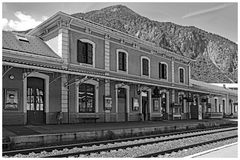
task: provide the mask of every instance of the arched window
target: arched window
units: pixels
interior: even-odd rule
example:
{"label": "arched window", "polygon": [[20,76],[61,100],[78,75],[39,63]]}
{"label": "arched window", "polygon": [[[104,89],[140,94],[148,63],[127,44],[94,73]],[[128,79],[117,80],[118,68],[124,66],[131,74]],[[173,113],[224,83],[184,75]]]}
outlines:
{"label": "arched window", "polygon": [[164,79],[167,80],[167,76],[168,78],[167,74],[168,75],[167,69],[168,71],[168,67],[166,63],[165,62],[161,62],[160,64],[159,62],[159,77],[160,79]]}
{"label": "arched window", "polygon": [[180,67],[179,70],[179,81],[180,83],[184,83],[185,76],[185,72],[184,68]]}
{"label": "arched window", "polygon": [[117,67],[118,71],[128,72],[128,53],[126,51],[119,49],[117,49]]}
{"label": "arched window", "polygon": [[142,56],[144,57],[141,57],[141,75],[147,76],[150,77],[150,59],[146,57]]}
{"label": "arched window", "polygon": [[95,61],[94,62],[95,55],[95,43],[89,40],[85,39],[81,39],[77,41],[77,62],[86,64],[91,65],[93,65],[94,67]]}

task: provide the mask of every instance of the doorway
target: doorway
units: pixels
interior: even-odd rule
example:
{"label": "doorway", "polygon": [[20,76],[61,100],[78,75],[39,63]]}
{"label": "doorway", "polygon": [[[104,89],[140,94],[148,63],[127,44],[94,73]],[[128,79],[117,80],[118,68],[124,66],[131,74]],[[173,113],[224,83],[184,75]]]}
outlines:
{"label": "doorway", "polygon": [[118,115],[119,113],[118,117],[118,121],[128,121],[127,108],[127,89],[125,88],[118,88]]}
{"label": "doorway", "polygon": [[31,77],[27,78],[27,124],[45,124],[45,96],[44,83],[44,79],[35,77]]}
{"label": "doorway", "polygon": [[149,97],[147,96],[149,96],[148,92],[142,92],[142,107],[143,121],[148,121],[150,116],[149,109]]}

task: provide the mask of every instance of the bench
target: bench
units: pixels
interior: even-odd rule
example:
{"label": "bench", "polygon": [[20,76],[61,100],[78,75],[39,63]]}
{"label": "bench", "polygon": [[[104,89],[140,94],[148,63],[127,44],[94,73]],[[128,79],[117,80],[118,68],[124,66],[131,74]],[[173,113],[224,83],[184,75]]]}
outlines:
{"label": "bench", "polygon": [[10,150],[11,146],[10,148],[11,145],[11,142],[9,137],[4,137],[2,141],[2,146],[3,150]]}
{"label": "bench", "polygon": [[175,118],[180,119],[181,119],[182,115],[181,117],[181,114],[173,114],[173,120],[175,120]]}
{"label": "bench", "polygon": [[76,119],[77,118],[79,122],[79,124],[82,120],[85,124],[87,120],[94,120],[95,124],[96,122],[96,120],[100,118],[99,117],[98,115],[77,115]]}
{"label": "bench", "polygon": [[222,119],[223,118],[223,114],[222,113],[214,112],[208,112],[206,113],[210,119]]}

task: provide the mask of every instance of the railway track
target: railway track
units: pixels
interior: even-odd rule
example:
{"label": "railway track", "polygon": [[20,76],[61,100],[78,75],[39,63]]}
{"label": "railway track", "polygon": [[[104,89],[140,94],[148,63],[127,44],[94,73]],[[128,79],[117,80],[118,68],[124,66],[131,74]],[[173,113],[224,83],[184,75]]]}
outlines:
{"label": "railway track", "polygon": [[[89,155],[93,153],[97,153],[113,151],[124,149],[132,148],[140,146],[148,145],[170,141],[172,141],[200,136],[230,131],[233,131],[237,129],[236,127],[231,127],[233,128],[229,128],[210,130],[199,130],[184,132],[180,132],[168,134],[154,135],[150,136],[146,136],[135,138],[128,138],[115,140],[105,141],[86,143],[82,144],[68,145],[55,147],[39,148],[36,150],[33,149],[3,152],[3,156],[10,156],[10,157],[16,154],[28,154],[32,152],[36,152],[33,153],[33,157],[35,153],[45,152],[38,157],[69,157],[81,155]],[[87,147],[88,146],[93,146],[92,149]],[[46,152],[54,152],[50,154]],[[71,149],[69,150],[68,148],[72,148],[72,151]],[[124,143],[122,142],[126,142],[126,144]],[[81,148],[80,150],[78,149]]]}
{"label": "railway track", "polygon": [[234,136],[230,136],[222,138],[221,138],[214,140],[207,141],[199,143],[188,145],[182,147],[178,147],[167,150],[155,152],[146,154],[136,157],[137,158],[145,158],[158,157],[159,155],[172,154],[170,153],[181,151],[185,149],[190,149],[196,147],[205,145],[218,142],[221,141],[227,140],[229,139],[236,138],[239,136],[235,135]]}

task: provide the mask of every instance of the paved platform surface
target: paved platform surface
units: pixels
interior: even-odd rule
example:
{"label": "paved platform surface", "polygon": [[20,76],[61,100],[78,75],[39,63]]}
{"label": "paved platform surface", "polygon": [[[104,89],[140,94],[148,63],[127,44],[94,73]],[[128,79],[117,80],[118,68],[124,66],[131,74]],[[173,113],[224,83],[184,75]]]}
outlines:
{"label": "paved platform surface", "polygon": [[12,136],[10,137],[28,135],[51,134],[61,133],[82,132],[90,131],[107,130],[121,129],[128,128],[143,128],[147,127],[172,126],[179,126],[188,124],[189,125],[194,125],[201,123],[205,123],[209,122],[214,123],[226,122],[230,120],[213,120],[207,119],[209,120],[186,120],[164,121],[156,121],[134,122],[124,122],[102,123],[91,123],[71,124],[49,125],[29,125],[19,126],[21,125],[13,126],[3,126],[2,131],[2,136],[5,137]]}
{"label": "paved platform surface", "polygon": [[206,154],[201,154],[197,156],[191,158],[238,158],[238,144],[236,143],[234,144],[225,146],[215,149],[210,152],[204,153]]}

